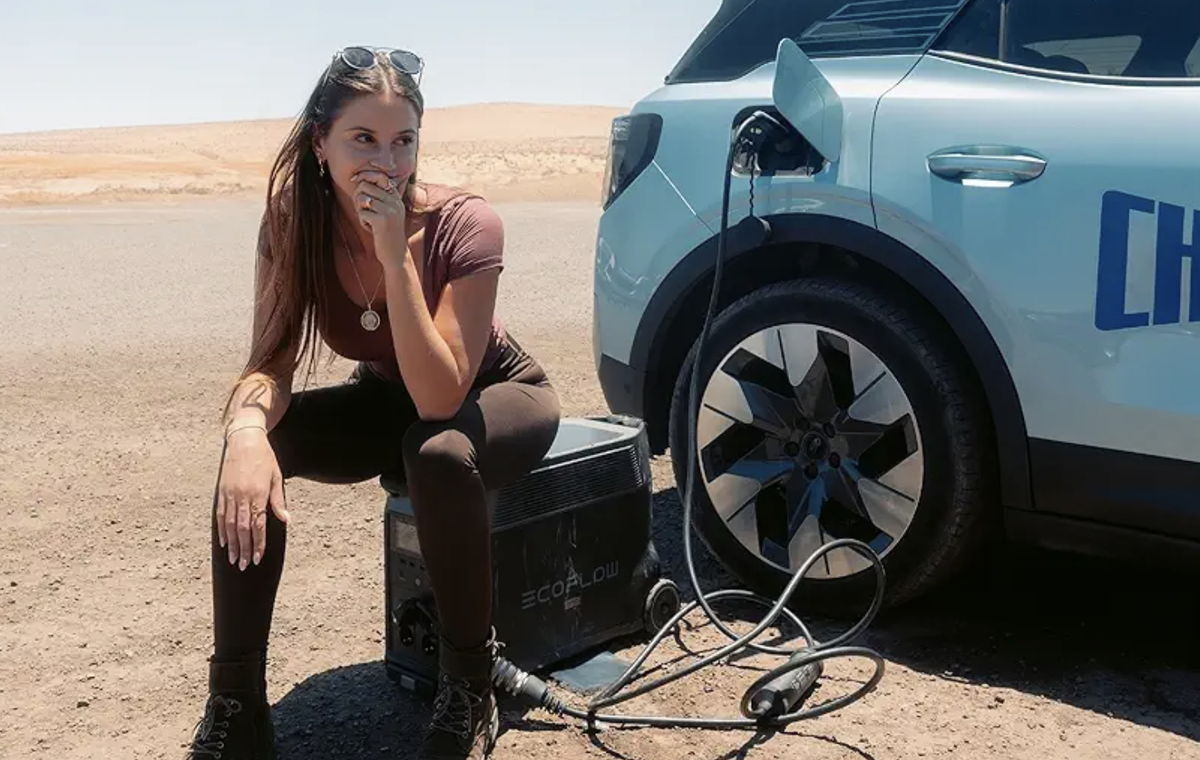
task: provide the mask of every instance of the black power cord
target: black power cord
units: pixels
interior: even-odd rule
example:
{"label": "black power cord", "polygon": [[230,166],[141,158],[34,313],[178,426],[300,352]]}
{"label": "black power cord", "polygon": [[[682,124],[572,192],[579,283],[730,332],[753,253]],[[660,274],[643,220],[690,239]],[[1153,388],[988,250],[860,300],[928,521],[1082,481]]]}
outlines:
{"label": "black power cord", "polygon": [[[774,601],[746,590],[721,590],[702,594],[692,555],[691,517],[697,456],[689,455],[684,493],[683,542],[686,563],[696,600],[683,607],[657,633],[624,674],[591,701],[587,710],[574,709],[553,694],[543,681],[519,669],[505,658],[498,658],[493,674],[496,685],[516,696],[525,696],[550,712],[586,721],[591,730],[598,723],[668,727],[736,728],[757,729],[782,726],[837,710],[862,698],[876,687],[883,675],[884,659],[871,648],[847,645],[870,625],[882,605],[886,573],[878,556],[866,543],[853,539],[839,539],[826,543],[796,571],[780,596]],[[788,657],[788,661],[757,679],[744,693],[740,705],[741,718],[634,716],[599,712],[685,677],[742,649]],[[856,625],[831,641],[819,643],[786,604],[810,568],[828,552],[841,548],[855,550],[871,561],[878,582],[872,604]],[[762,149],[788,134],[781,122],[763,111],[756,111],[738,126],[730,146],[724,177],[721,225],[711,293],[690,380],[688,441],[696,441],[699,368],[717,306],[727,242],[731,183],[736,155],[745,152],[752,159],[751,182]],[[699,605],[714,625],[733,641],[721,649],[677,671],[617,695],[633,679],[650,654],[676,625]],[[845,657],[862,657],[875,663],[875,674],[857,691],[806,709],[797,710],[823,672],[823,661]],[[722,623],[709,604],[712,600],[736,598],[770,607],[770,612],[747,634],[739,636]],[[798,649],[764,646],[753,641],[783,614],[800,629],[807,645]],[[767,221],[754,216],[752,205],[749,215],[738,224],[737,235],[767,239],[771,233]]]}

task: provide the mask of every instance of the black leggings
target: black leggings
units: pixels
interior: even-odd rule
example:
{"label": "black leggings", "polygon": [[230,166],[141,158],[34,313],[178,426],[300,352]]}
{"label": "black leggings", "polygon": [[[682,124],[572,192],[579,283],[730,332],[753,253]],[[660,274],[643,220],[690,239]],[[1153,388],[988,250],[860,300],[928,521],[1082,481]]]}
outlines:
{"label": "black leggings", "polygon": [[[422,421],[402,384],[386,381],[360,366],[346,384],[295,393],[283,418],[268,436],[285,479],[297,477],[323,483],[345,484],[365,481],[385,473],[406,481],[416,518],[420,545],[431,583],[444,637],[457,649],[480,645],[490,632],[492,593],[491,539],[486,493],[527,473],[541,461],[555,439],[560,413],[559,400],[541,368],[524,352],[513,348],[477,382],[455,418],[442,422]],[[216,497],[214,493],[211,550],[214,602],[214,656],[220,661],[266,652],[276,594],[285,558],[286,528],[268,509],[266,549],[262,562],[239,571],[219,544],[215,518]]]}

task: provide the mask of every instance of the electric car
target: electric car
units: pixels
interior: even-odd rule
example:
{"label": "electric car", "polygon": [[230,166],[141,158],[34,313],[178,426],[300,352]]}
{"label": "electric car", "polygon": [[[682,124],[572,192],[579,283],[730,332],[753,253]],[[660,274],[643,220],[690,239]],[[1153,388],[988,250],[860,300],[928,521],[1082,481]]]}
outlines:
{"label": "electric car", "polygon": [[[681,494],[689,456],[695,464],[693,527],[708,549],[753,591],[776,593],[822,544],[846,536],[869,543],[886,567],[889,605],[924,595],[997,539],[1132,560],[1196,561],[1200,550],[1200,2],[1181,0],[726,0],[661,85],[614,122],[595,251],[593,340],[596,371],[611,411],[645,419],[654,453],[670,452]],[[860,598],[875,582],[868,559],[840,548],[815,561],[800,589],[810,604]],[[734,129],[755,110],[777,115],[780,95],[795,100],[797,115],[753,149],[730,149]],[[730,226],[709,339],[694,362],[711,295],[726,177]],[[774,82],[775,56],[782,37],[797,43],[814,76],[785,85]],[[688,435],[690,373],[699,372],[694,440]]]}

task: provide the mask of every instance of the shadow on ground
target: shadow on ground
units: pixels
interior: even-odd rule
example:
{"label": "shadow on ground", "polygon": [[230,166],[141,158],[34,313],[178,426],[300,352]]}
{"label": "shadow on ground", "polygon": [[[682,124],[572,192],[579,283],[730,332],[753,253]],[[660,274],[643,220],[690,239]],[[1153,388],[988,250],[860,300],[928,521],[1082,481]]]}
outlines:
{"label": "shadow on ground", "polygon": [[[939,594],[879,619],[856,643],[877,649],[886,659],[931,676],[1017,690],[1200,741],[1200,653],[1195,633],[1200,622],[1200,593],[1195,578],[1146,568],[1009,548]],[[337,757],[349,760],[390,757],[415,745],[429,716],[429,703],[409,696],[387,677],[381,662],[374,661],[318,673],[295,687],[274,706],[281,757],[296,760]],[[673,488],[655,493],[655,540],[667,575],[679,583],[685,603],[692,599],[682,548],[682,519],[678,492]],[[702,586],[707,591],[741,586],[695,542],[693,549]],[[504,704],[504,731],[564,730],[562,724],[545,722],[519,705]],[[828,640],[848,624],[803,615],[817,637]],[[728,620],[756,621],[764,611],[755,607],[736,609],[725,603],[716,609]],[[756,742],[751,740],[734,757],[746,756]],[[699,623],[704,613],[694,612],[691,619]]]}
{"label": "shadow on ground", "polygon": [[[431,702],[404,691],[387,676],[382,662],[372,661],[345,666],[316,674],[298,684],[272,707],[280,760],[358,760],[405,757],[417,747],[432,711]],[[528,709],[507,699],[501,705],[501,731],[527,731],[550,727],[557,731],[564,727],[527,719]]]}
{"label": "shadow on ground", "polygon": [[1200,741],[1200,649],[1195,632],[1200,621],[1200,585],[1197,579],[1162,570],[1012,548],[945,591],[882,620],[864,640],[891,660],[931,675],[973,683],[1005,687]]}
{"label": "shadow on ground", "polygon": [[335,669],[314,675],[294,687],[273,708],[280,757],[289,760],[316,760],[335,757],[353,760],[364,758],[390,758],[402,756],[402,751],[415,745],[419,739],[421,727],[429,715],[428,705],[412,699],[388,678],[381,662],[365,662]]}
{"label": "shadow on ground", "polygon": [[[928,675],[962,682],[1008,688],[1200,741],[1200,648],[1196,634],[1200,624],[1200,577],[1169,570],[1010,547],[995,553],[948,588],[919,602],[879,617],[856,643],[876,649],[888,660]],[[675,488],[656,493],[656,539],[671,577],[688,587],[681,546],[682,522],[679,495]],[[698,573],[705,591],[741,585],[724,573],[696,542]],[[807,615],[799,612],[818,639],[830,640],[855,621],[838,622]],[[731,618],[757,622],[765,612],[757,608],[730,611],[728,604],[716,611]]]}

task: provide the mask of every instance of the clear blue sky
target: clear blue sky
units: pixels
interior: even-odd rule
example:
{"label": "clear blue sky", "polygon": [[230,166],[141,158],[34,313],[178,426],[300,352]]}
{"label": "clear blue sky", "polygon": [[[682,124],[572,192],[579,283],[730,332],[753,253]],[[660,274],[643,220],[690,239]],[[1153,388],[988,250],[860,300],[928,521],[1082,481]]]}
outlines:
{"label": "clear blue sky", "polygon": [[351,44],[402,47],[421,54],[428,62],[423,85],[429,107],[500,101],[627,106],[660,83],[665,74],[718,7],[721,0],[442,0],[345,3],[309,0],[0,0],[0,133],[67,128],[294,117],[335,49]]}

